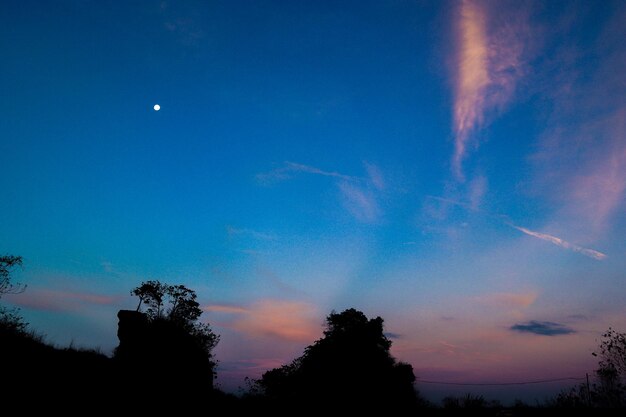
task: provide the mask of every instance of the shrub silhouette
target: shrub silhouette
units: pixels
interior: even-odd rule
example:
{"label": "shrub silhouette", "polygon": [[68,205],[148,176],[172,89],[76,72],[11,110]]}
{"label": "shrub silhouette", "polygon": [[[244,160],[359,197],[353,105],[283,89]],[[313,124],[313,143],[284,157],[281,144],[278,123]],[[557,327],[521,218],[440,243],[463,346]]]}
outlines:
{"label": "shrub silhouette", "polygon": [[304,354],[289,364],[266,372],[256,383],[258,388],[266,397],[268,401],[289,406],[297,405],[306,409],[317,409],[321,403],[328,405],[333,404],[343,408],[359,409],[386,408],[409,408],[416,405],[417,395],[413,385],[415,378],[411,365],[397,362],[389,353],[391,342],[383,333],[383,318],[368,319],[363,313],[354,309],[348,309],[341,313],[331,313],[326,320],[327,327],[323,337],[305,349]]}

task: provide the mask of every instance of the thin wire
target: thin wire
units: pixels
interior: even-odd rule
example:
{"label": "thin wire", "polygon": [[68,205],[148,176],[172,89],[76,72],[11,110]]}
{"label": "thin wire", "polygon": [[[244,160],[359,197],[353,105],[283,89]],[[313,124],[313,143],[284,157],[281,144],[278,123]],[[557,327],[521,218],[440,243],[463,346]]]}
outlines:
{"label": "thin wire", "polygon": [[467,383],[447,382],[441,381],[423,380],[418,378],[416,382],[421,383],[433,384],[448,385],[471,386],[499,386],[522,385],[556,382],[570,380],[584,380],[584,377],[565,377],[563,378],[549,379],[543,380],[527,381],[519,382],[497,383]]}

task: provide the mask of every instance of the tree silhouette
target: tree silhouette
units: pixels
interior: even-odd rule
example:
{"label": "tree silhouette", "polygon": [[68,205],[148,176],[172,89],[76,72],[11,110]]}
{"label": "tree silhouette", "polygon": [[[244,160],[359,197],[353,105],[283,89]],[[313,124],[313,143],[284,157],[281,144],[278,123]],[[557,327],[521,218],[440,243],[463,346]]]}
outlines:
{"label": "tree silhouette", "polygon": [[[4,294],[15,294],[23,292],[27,286],[20,284],[12,283],[10,272],[13,267],[18,266],[22,266],[22,256],[5,255],[0,257],[0,300]],[[5,334],[17,334],[24,333],[28,325],[21,316],[18,308],[8,308],[0,305],[0,333]]]}
{"label": "tree silhouette", "polygon": [[594,356],[600,356],[601,359],[599,363],[601,369],[612,370],[622,379],[626,379],[626,333],[620,333],[610,327],[603,335],[604,340],[600,343],[600,350],[599,354],[593,353]]}
{"label": "tree silhouette", "polygon": [[20,284],[16,284],[11,282],[10,271],[13,267],[22,265],[22,257],[20,256],[5,255],[0,257],[0,299],[5,294],[13,294],[22,292],[25,290],[25,286]]}
{"label": "tree silhouette", "polygon": [[145,312],[152,320],[161,316],[163,308],[164,298],[166,295],[169,286],[158,281],[149,280],[149,281],[142,282],[142,284],[131,291],[131,295],[136,295],[139,299],[139,303],[137,307],[137,311],[140,311],[143,303],[148,306]]}
{"label": "tree silhouette", "polygon": [[383,334],[383,318],[368,319],[362,312],[352,309],[348,309],[341,313],[331,313],[326,320],[326,329],[322,338],[306,348],[304,354],[289,364],[266,372],[256,384],[270,401],[274,400],[278,403],[297,404],[316,408],[322,399],[325,404],[335,404],[353,409],[366,410],[379,407],[398,408],[416,406],[417,394],[413,386],[415,379],[411,365],[395,361],[389,352],[392,342]]}
{"label": "tree silhouette", "polygon": [[554,406],[565,408],[576,408],[593,407],[605,409],[610,408],[626,408],[626,387],[624,383],[626,378],[626,333],[621,333],[609,328],[603,335],[603,339],[600,344],[598,353],[592,352],[592,356],[599,357],[598,368],[595,372],[598,380],[591,385],[587,382],[560,393],[554,400]]}
{"label": "tree silhouette", "polygon": [[[153,392],[182,395],[204,392],[212,388],[215,363],[213,359],[212,351],[219,341],[219,336],[214,333],[209,325],[198,322],[202,312],[196,299],[196,293],[183,285],[171,285],[157,281],[146,281],[131,291],[140,301],[136,311],[121,310],[118,314],[119,321],[118,336],[120,342],[115,351],[115,357],[129,376],[139,371],[143,379],[150,381]],[[146,311],[141,311],[144,306]]]}
{"label": "tree silhouette", "polygon": [[201,316],[202,312],[196,299],[197,297],[194,291],[189,289],[182,285],[175,285],[173,286],[168,286],[167,294],[171,301],[171,305],[168,311],[168,315],[170,319],[184,325],[195,322]]}
{"label": "tree silhouette", "polygon": [[603,335],[603,339],[599,347],[599,353],[592,352],[592,355],[600,357],[599,368],[596,372],[598,379],[598,383],[595,392],[597,398],[604,406],[617,407],[622,407],[626,405],[626,363],[626,333],[620,333],[610,327]]}

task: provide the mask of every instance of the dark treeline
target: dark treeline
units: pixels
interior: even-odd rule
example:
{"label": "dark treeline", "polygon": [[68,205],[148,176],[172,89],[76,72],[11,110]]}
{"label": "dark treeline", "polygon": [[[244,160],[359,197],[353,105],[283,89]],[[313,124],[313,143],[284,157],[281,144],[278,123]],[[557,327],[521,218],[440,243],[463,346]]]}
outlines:
{"label": "dark treeline", "polygon": [[[19,404],[20,414],[43,410],[87,414],[136,410],[142,414],[153,413],[214,412],[335,413],[365,414],[376,411],[394,415],[439,415],[460,414],[483,415],[550,415],[557,409],[622,410],[626,404],[626,392],[622,382],[626,372],[626,335],[609,329],[596,354],[600,358],[597,383],[573,387],[542,405],[529,406],[519,401],[512,407],[504,407],[496,401],[488,401],[480,396],[447,397],[440,406],[432,404],[421,397],[415,386],[415,376],[411,365],[397,361],[390,353],[391,342],[384,334],[382,317],[368,319],[361,311],[350,309],[328,315],[323,336],[305,349],[302,355],[290,363],[266,372],[257,380],[248,380],[248,386],[240,396],[225,394],[215,387],[216,362],[212,352],[220,339],[208,325],[198,322],[202,313],[194,291],[183,286],[146,281],[130,293],[139,298],[136,310],[121,310],[118,314],[118,345],[111,357],[94,350],[52,347],[30,329],[17,310],[0,306],[0,395],[5,409],[10,404]],[[0,256],[0,295],[22,292],[26,288],[10,281],[10,270],[21,265],[21,257]]]}

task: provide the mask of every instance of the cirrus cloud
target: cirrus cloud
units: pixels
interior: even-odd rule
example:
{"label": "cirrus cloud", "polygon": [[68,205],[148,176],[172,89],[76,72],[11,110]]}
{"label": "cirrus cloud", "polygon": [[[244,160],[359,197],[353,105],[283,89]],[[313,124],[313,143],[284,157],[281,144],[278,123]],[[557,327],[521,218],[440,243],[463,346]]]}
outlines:
{"label": "cirrus cloud", "polygon": [[454,176],[462,182],[465,178],[462,166],[469,147],[475,144],[473,134],[483,126],[487,114],[502,109],[511,99],[515,90],[517,81],[523,74],[523,56],[527,23],[524,13],[509,13],[510,18],[506,23],[501,23],[492,18],[487,2],[463,0],[460,4],[456,22],[457,36],[456,75],[454,82],[454,128],[455,138],[452,165]]}

